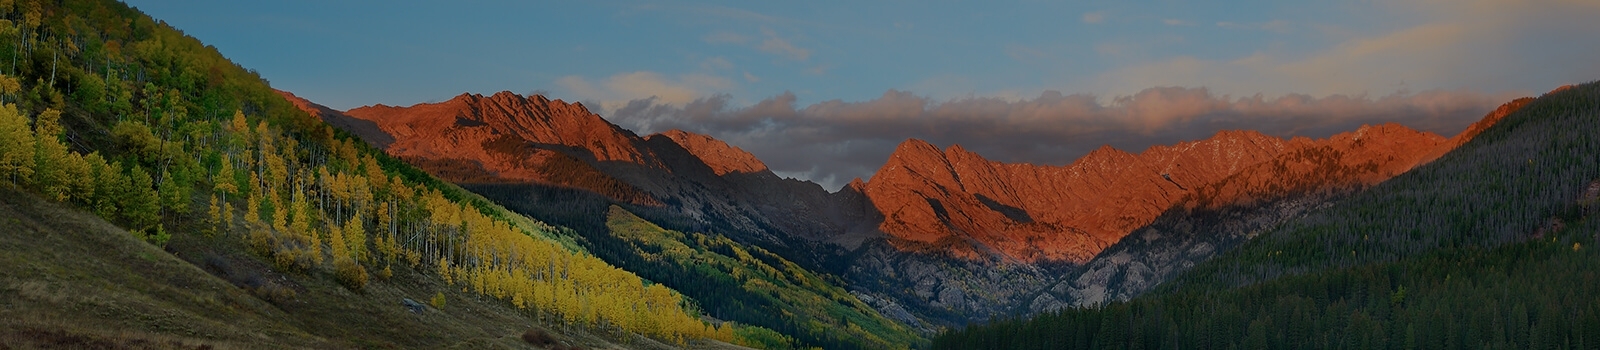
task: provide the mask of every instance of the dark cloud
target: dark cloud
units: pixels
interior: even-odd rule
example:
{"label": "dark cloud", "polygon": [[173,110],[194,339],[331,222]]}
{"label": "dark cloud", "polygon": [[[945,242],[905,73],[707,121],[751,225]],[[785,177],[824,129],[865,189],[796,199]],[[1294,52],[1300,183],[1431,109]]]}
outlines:
{"label": "dark cloud", "polygon": [[1300,136],[1323,137],[1367,124],[1394,122],[1447,136],[1453,135],[1510,97],[1451,91],[1433,91],[1376,97],[1335,95],[1320,98],[1296,94],[1270,98],[1259,95],[1242,97],[1216,96],[1204,88],[1157,87],[1104,101],[1091,95],[1046,91],[1035,98],[1015,101],[996,98],[974,97],[940,101],[893,89],[876,99],[858,102],[828,100],[801,107],[792,92],[774,96],[747,107],[730,106],[727,94],[703,98],[680,106],[661,103],[654,99],[634,100],[613,112],[611,119],[625,127],[645,133],[679,129],[708,134],[753,153],[780,174],[816,181],[833,191],[857,176],[866,179],[885,161],[898,143],[913,137],[946,147],[956,143],[996,161],[1062,165],[1104,144],[1135,153],[1151,146],[1205,138],[1221,130],[1249,129],[1280,137]]}

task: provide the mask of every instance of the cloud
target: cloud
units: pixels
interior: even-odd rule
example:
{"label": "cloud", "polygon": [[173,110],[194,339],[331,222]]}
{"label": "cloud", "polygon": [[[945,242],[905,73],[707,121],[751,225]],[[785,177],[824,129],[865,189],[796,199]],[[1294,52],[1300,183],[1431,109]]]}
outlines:
{"label": "cloud", "polygon": [[1191,26],[1195,24],[1188,21],[1177,19],[1165,19],[1161,22],[1168,26]]}
{"label": "cloud", "polygon": [[1089,12],[1082,15],[1081,19],[1084,23],[1091,24],[1096,24],[1103,23],[1107,18],[1107,13],[1104,11],[1096,11],[1094,12]]}
{"label": "cloud", "polygon": [[[1384,11],[1415,14],[1404,26],[1362,34],[1362,30],[1323,29],[1337,34],[1334,44],[1305,53],[1288,53],[1274,50],[1250,52],[1235,57],[1209,58],[1178,56],[1126,65],[1101,74],[1092,84],[1109,93],[1126,93],[1152,85],[1207,86],[1219,92],[1242,94],[1273,91],[1298,91],[1319,95],[1342,94],[1387,94],[1407,89],[1514,88],[1530,95],[1559,85],[1591,80],[1600,76],[1600,45],[1574,44],[1593,42],[1592,33],[1600,32],[1600,21],[1591,20],[1600,14],[1600,1],[1522,1],[1492,0],[1465,2],[1434,0],[1383,2]],[[1218,22],[1217,27],[1268,31],[1280,33],[1295,32],[1297,25],[1280,20],[1261,23]]]}
{"label": "cloud", "polygon": [[[1290,31],[1291,27],[1291,23],[1283,20],[1273,20],[1268,22],[1258,23],[1241,23],[1225,21],[1216,23],[1217,27],[1229,29],[1252,30],[1259,30],[1282,34]],[[1168,25],[1175,25],[1170,23]]]}
{"label": "cloud", "polygon": [[735,66],[723,57],[718,56],[709,58],[702,61],[700,66],[702,70],[709,71],[714,71],[731,69]]}
{"label": "cloud", "polygon": [[562,95],[575,97],[579,100],[592,102],[590,106],[598,106],[601,113],[613,111],[626,105],[629,101],[647,99],[669,104],[685,104],[718,91],[725,91],[735,86],[731,80],[718,76],[703,74],[683,74],[672,78],[651,71],[636,71],[638,72],[621,73],[596,81],[580,76],[566,76],[557,80],[556,85],[565,91]]}
{"label": "cloud", "polygon": [[898,143],[914,137],[945,146],[957,144],[997,161],[1062,165],[1106,143],[1134,153],[1151,146],[1205,138],[1220,130],[1249,129],[1280,137],[1299,136],[1324,137],[1363,125],[1395,121],[1420,129],[1451,136],[1509,97],[1454,91],[1400,93],[1378,97],[1335,95],[1322,97],[1294,94],[1278,97],[1217,95],[1204,88],[1157,87],[1107,99],[1085,94],[1065,95],[1051,90],[1029,99],[970,97],[942,101],[892,89],[875,99],[857,102],[830,100],[801,106],[793,93],[780,94],[746,107],[732,107],[729,95],[713,95],[681,104],[666,103],[660,98],[634,100],[608,116],[611,121],[644,134],[676,128],[708,134],[750,151],[780,174],[812,180],[834,190],[854,178],[870,178]]}
{"label": "cloud", "polygon": [[810,50],[796,45],[789,39],[782,37],[775,31],[767,27],[760,28],[761,37],[759,40],[743,34],[728,32],[715,32],[702,37],[702,41],[711,44],[728,44],[748,46],[764,53],[775,55],[779,57],[795,61],[805,61],[812,55]]}
{"label": "cloud", "polygon": [[727,32],[715,32],[702,37],[702,41],[712,44],[743,44],[750,41],[749,37],[737,33]]}
{"label": "cloud", "polygon": [[773,30],[766,28],[762,28],[762,33],[765,37],[758,47],[760,51],[797,61],[804,61],[808,59],[810,55],[810,50],[798,47],[794,45],[789,41],[778,36]]}

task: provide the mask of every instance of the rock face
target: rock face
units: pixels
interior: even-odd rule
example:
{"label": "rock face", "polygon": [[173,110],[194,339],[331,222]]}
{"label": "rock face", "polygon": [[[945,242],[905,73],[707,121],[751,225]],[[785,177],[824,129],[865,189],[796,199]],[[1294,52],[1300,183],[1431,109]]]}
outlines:
{"label": "rock face", "polygon": [[1204,140],[1150,148],[1137,155],[1104,146],[1067,166],[1043,166],[994,162],[954,145],[943,151],[917,139],[903,142],[866,186],[865,193],[885,218],[881,230],[901,240],[900,245],[909,249],[934,249],[971,259],[995,255],[1010,261],[1029,263],[1042,260],[1082,263],[1135,228],[1145,225],[1185,195],[1280,154],[1287,142],[1251,131],[1226,131]]}
{"label": "rock face", "polygon": [[[609,123],[580,104],[548,99],[543,96],[523,97],[510,92],[501,92],[490,96],[463,94],[445,102],[419,104],[408,107],[378,105],[355,108],[344,113],[350,116],[377,123],[381,130],[398,140],[386,148],[391,154],[435,159],[446,158],[478,159],[489,158],[488,153],[495,150],[493,143],[507,137],[513,141],[552,146],[564,146],[588,155],[599,161],[616,161],[656,165],[658,161],[640,151],[633,141],[639,139],[633,133]],[[492,171],[514,170],[512,163],[486,162],[485,167]]]}

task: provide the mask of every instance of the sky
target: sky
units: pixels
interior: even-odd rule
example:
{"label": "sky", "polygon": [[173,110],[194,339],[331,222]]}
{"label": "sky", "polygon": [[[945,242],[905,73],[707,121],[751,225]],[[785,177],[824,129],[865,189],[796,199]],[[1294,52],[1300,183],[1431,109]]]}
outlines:
{"label": "sky", "polygon": [[215,47],[237,63],[260,72],[274,87],[340,110],[374,104],[401,105],[443,101],[460,94],[508,91],[580,102],[612,122],[642,135],[676,128],[708,134],[753,153],[780,175],[816,181],[832,191],[854,178],[869,178],[900,142],[914,137],[945,147],[957,144],[997,161],[1063,165],[1104,144],[1135,153],[1151,146],[1205,138],[1223,129],[1251,129],[1275,136],[1325,137],[1366,124],[1393,122],[1450,137],[1503,102],[1600,77],[1600,0],[1193,1],[595,1],[573,2],[481,1],[248,1],[132,0],[130,4]]}

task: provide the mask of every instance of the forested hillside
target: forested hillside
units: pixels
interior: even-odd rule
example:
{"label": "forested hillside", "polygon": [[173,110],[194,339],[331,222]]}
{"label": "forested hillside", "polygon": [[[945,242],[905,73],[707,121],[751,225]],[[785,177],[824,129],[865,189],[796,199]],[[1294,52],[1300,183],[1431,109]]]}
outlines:
{"label": "forested hillside", "polygon": [[630,259],[625,265],[639,267],[639,273],[657,278],[663,283],[679,286],[687,293],[706,296],[706,313],[721,318],[743,320],[796,335],[802,342],[827,348],[902,349],[917,345],[925,346],[927,342],[905,326],[885,318],[833,282],[760,247],[745,246],[724,236],[666,230],[616,206],[612,206],[607,217],[607,226],[614,240],[605,246],[625,250]]}
{"label": "forested hillside", "polygon": [[1600,349],[1600,277],[1600,257],[1594,250],[1600,236],[1600,99],[1600,82],[1557,90],[1538,98],[1453,152],[1362,193],[1267,232],[1239,248],[1195,268],[1149,295],[1101,307],[1065,309],[1030,320],[1004,320],[940,335],[933,346],[941,349],[1176,348],[1343,348],[1356,349],[1473,348]]}
{"label": "forested hillside", "polygon": [[[0,4],[0,156],[0,185],[26,189],[40,196],[90,210],[149,243],[197,263],[205,242],[240,242],[275,271],[300,278],[336,280],[354,294],[401,273],[419,273],[481,298],[497,299],[546,325],[615,335],[640,334],[668,343],[683,344],[696,339],[736,341],[732,323],[715,326],[700,319],[695,304],[669,289],[558,243],[552,227],[517,215],[390,157],[302,112],[274,92],[258,74],[230,62],[214,49],[121,3],[107,0],[21,1]],[[236,282],[281,307],[295,304],[295,291]],[[445,306],[444,292],[439,292],[434,307]]]}

